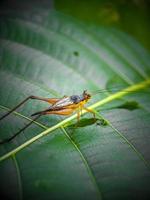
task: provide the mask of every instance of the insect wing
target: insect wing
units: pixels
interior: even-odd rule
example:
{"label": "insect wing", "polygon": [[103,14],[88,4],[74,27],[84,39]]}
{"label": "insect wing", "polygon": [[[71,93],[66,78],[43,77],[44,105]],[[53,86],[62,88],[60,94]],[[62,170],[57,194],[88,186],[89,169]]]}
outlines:
{"label": "insect wing", "polygon": [[66,107],[70,105],[74,104],[74,103],[71,99],[70,97],[65,97],[61,99],[53,105],[52,106],[51,108],[55,109],[56,108],[61,108]]}

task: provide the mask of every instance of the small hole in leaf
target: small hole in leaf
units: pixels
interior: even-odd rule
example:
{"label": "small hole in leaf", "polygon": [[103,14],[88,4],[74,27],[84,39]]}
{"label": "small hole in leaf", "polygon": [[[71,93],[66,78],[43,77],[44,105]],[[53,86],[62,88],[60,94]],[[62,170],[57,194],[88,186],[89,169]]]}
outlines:
{"label": "small hole in leaf", "polygon": [[75,56],[79,56],[79,52],[78,51],[74,51],[73,53]]}
{"label": "small hole in leaf", "polygon": [[118,107],[118,108],[127,109],[132,111],[133,110],[141,108],[140,107],[140,105],[135,101],[128,101],[123,104],[119,106]]}

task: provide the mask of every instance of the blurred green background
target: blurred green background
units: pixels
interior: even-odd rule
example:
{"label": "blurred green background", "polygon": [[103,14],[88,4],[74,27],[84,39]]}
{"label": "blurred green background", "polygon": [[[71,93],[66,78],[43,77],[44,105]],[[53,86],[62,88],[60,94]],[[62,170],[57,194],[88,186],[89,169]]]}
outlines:
{"label": "blurred green background", "polygon": [[149,11],[150,5],[150,1],[148,0],[112,0],[114,1],[108,0],[82,0],[78,1],[74,0],[54,0],[54,7],[58,10],[77,18],[85,22],[86,23],[96,24],[117,27],[133,36],[134,37],[139,41],[150,51],[150,39],[149,41],[150,29],[149,23],[150,15]]}

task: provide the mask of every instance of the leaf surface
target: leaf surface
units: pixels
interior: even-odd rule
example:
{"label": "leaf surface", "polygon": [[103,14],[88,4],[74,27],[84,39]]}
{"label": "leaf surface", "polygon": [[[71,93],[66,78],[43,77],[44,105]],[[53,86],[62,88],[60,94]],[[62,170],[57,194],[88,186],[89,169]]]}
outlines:
{"label": "leaf surface", "polygon": [[[96,110],[97,114],[102,117],[109,123],[105,126],[94,123],[86,124],[82,127],[72,128],[64,124],[64,117],[54,116],[44,116],[17,137],[12,142],[0,146],[1,161],[0,165],[1,181],[1,194],[13,199],[86,199],[112,199],[145,199],[149,196],[150,174],[150,152],[149,148],[150,138],[149,134],[150,108],[149,78],[150,74],[150,55],[132,38],[126,34],[112,28],[87,26],[69,17],[55,11],[45,12],[39,10],[38,12],[17,13],[7,12],[1,14],[0,27],[1,48],[0,53],[0,91],[1,95],[0,104],[1,115],[28,96],[33,95],[45,97],[60,97],[64,95],[80,94],[85,88],[89,91],[111,88],[119,86],[121,91],[116,92],[116,96],[110,92],[100,93],[92,98],[90,105]],[[30,115],[35,112],[47,108],[47,103],[31,100],[8,117],[0,122],[1,139],[11,136],[20,128],[30,121]],[[127,108],[130,103],[126,102],[135,102],[137,106],[131,110]],[[134,87],[134,92],[122,92]],[[75,117],[67,118],[65,122],[71,122]],[[46,130],[48,135],[37,137]],[[92,118],[90,113],[82,117]],[[2,156],[10,154],[6,158]]]}

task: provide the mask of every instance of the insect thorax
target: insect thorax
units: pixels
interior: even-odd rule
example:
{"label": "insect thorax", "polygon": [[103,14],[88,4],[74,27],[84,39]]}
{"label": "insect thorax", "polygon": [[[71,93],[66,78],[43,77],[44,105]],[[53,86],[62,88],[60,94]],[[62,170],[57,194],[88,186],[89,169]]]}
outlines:
{"label": "insect thorax", "polygon": [[80,96],[76,95],[71,95],[73,96],[70,96],[71,101],[73,101],[73,103],[78,103],[82,101],[82,98]]}

